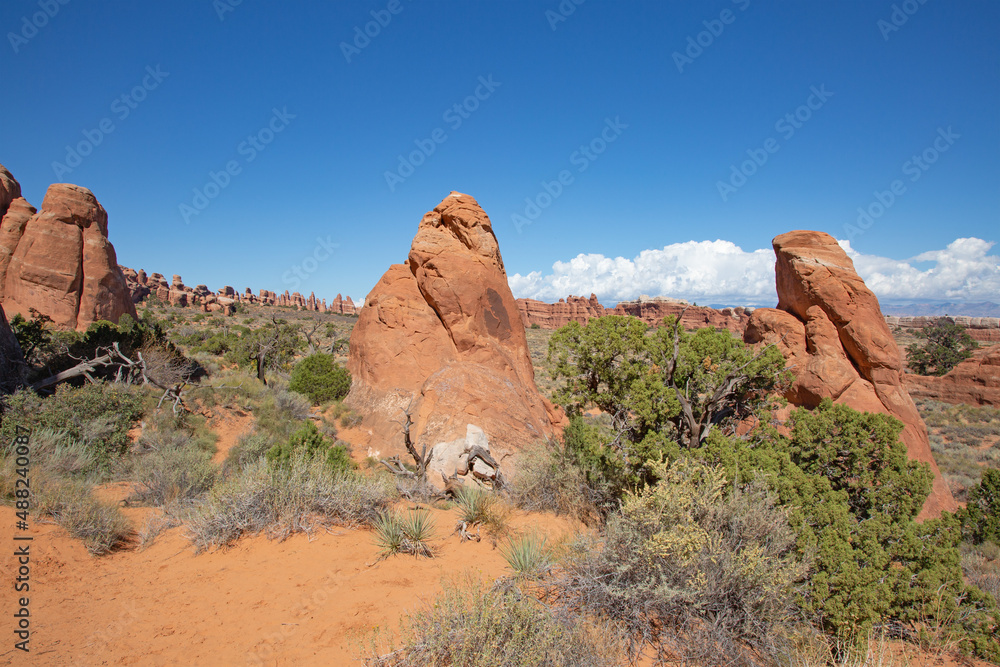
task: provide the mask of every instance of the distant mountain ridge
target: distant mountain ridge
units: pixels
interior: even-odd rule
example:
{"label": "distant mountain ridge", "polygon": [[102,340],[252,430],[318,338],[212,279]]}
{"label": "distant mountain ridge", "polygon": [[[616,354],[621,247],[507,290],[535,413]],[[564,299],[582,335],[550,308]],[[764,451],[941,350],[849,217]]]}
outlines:
{"label": "distant mountain ridge", "polygon": [[881,303],[881,308],[884,315],[935,317],[946,316],[989,317],[996,318],[1000,317],[1000,304],[989,302],[946,302],[936,301],[914,302],[898,302],[886,301]]}

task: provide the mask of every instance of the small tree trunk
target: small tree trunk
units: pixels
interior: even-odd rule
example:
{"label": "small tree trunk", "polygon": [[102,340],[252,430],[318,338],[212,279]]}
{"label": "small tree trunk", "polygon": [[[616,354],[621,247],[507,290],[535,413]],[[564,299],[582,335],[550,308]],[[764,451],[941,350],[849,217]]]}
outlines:
{"label": "small tree trunk", "polygon": [[256,357],[256,361],[257,375],[258,379],[266,386],[267,384],[265,373],[265,356],[264,352],[259,352]]}

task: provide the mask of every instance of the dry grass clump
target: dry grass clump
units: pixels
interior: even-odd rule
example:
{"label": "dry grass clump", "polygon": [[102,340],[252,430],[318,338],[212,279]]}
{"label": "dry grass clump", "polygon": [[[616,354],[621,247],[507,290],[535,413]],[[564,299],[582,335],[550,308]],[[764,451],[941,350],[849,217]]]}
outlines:
{"label": "dry grass clump", "polygon": [[83,541],[88,551],[93,555],[102,555],[122,546],[130,539],[132,532],[131,524],[115,505],[101,502],[93,497],[90,484],[80,481],[62,480],[36,475],[32,480],[32,506],[37,517],[49,517],[72,536]]}
{"label": "dry grass clump", "polygon": [[271,538],[283,539],[296,532],[308,532],[330,525],[356,526],[374,523],[397,497],[389,481],[380,477],[368,477],[350,472],[334,472],[323,460],[294,456],[288,466],[269,466],[265,459],[248,464],[229,479],[216,485],[209,494],[207,501],[193,512],[188,524],[191,539],[198,550],[229,545],[243,535],[265,533]]}
{"label": "dry grass clump", "polygon": [[514,586],[500,584],[489,587],[478,580],[446,583],[443,593],[430,604],[408,615],[398,639],[386,632],[376,637],[365,663],[371,667],[434,667],[448,665],[468,667],[523,666],[528,667],[602,667],[622,664],[623,649],[614,634],[562,609],[549,607]]}
{"label": "dry grass clump", "polygon": [[539,442],[522,450],[518,455],[513,467],[515,471],[504,492],[514,506],[527,511],[546,511],[565,516],[590,524],[596,523],[600,515],[597,506],[597,498],[601,495],[590,486],[583,470],[570,459],[544,443]]}
{"label": "dry grass clump", "polygon": [[454,494],[458,517],[456,530],[468,538],[473,528],[477,528],[476,539],[478,539],[479,529],[485,529],[487,536],[494,546],[510,532],[510,516],[513,510],[502,498],[492,491],[473,483],[458,488]]}
{"label": "dry grass clump", "polygon": [[136,482],[135,490],[128,501],[153,506],[162,506],[175,501],[192,500],[205,494],[214,484],[218,471],[211,461],[212,453],[208,449],[209,443],[194,436],[166,420],[160,420],[156,428],[148,428],[133,448],[134,455],[132,460],[133,478]]}
{"label": "dry grass clump", "polygon": [[229,475],[234,474],[244,467],[264,458],[269,450],[276,444],[275,438],[269,434],[255,430],[249,433],[242,434],[238,439],[237,443],[229,451],[223,467],[223,475]]}

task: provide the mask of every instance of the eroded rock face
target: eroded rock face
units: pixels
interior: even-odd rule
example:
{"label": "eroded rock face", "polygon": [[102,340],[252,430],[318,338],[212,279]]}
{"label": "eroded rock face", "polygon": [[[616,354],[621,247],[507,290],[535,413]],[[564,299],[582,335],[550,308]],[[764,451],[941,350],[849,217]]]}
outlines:
{"label": "eroded rock face", "polygon": [[[415,424],[412,430],[417,447],[466,439],[469,425],[481,428],[497,457],[553,434],[553,421],[559,421],[562,415],[538,393],[519,310],[509,289],[501,255],[488,217],[471,196],[453,192],[422,218],[406,264],[392,265],[369,295],[350,339],[349,369],[353,380],[348,403],[365,415],[364,426],[383,452],[403,453],[400,422],[408,405]],[[437,462],[437,468],[450,476],[459,461]]]}
{"label": "eroded rock face", "polygon": [[757,309],[750,316],[744,337],[747,343],[777,343],[797,377],[785,396],[794,405],[815,407],[825,396],[858,410],[891,414],[904,424],[902,439],[911,458],[930,464],[934,475],[934,487],[921,513],[922,517],[938,516],[944,510],[953,511],[957,506],[934,461],[929,445],[926,427],[904,385],[902,357],[882,314],[877,299],[856,273],[853,263],[833,237],[821,232],[794,231],[776,237],[772,242],[776,255],[776,283],[779,300],[777,309]]}
{"label": "eroded rock face", "polygon": [[[51,317],[57,326],[84,329],[96,320],[118,321],[122,314],[137,316],[124,276],[118,266],[114,249],[107,237],[107,213],[88,189],[68,184],[53,184],[48,189],[41,210],[36,213],[24,199],[12,198],[0,224],[0,296],[8,313],[19,313],[28,318],[31,308]],[[0,203],[7,197],[0,194]]]}
{"label": "eroded rock face", "polygon": [[952,403],[963,403],[972,405],[1000,407],[1000,345],[975,351],[974,356],[961,362],[947,374],[939,377],[908,374],[904,376],[907,389],[911,396]]}

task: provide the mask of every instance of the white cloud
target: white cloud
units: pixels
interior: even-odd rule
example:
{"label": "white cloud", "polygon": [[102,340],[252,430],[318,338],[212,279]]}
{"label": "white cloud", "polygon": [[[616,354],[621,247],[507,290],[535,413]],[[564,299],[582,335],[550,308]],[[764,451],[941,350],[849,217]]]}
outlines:
{"label": "white cloud", "polygon": [[[839,242],[852,259],[859,274],[880,299],[938,299],[958,301],[998,301],[1000,296],[1000,257],[988,254],[995,242],[974,238],[958,238],[942,250],[924,252],[908,260],[896,260],[858,253],[851,248],[848,240]],[[926,268],[914,265],[927,263]]]}
{"label": "white cloud", "polygon": [[[673,297],[715,303],[772,305],[777,300],[774,285],[774,256],[771,248],[746,251],[727,240],[673,243],[661,249],[645,250],[632,259],[620,257],[610,258],[600,254],[581,254],[568,261],[557,261],[546,275],[539,271],[509,276],[509,283],[515,296],[551,301],[573,294],[587,296],[594,292],[604,304],[633,299],[642,294]],[[839,241],[854,262],[859,274],[880,299],[899,299],[996,300],[1000,292],[1000,258],[988,254],[994,242],[973,238],[962,238],[950,243],[946,249],[926,252],[908,260],[897,260],[855,252],[848,241]],[[922,263],[930,263],[929,267],[914,266]]]}

